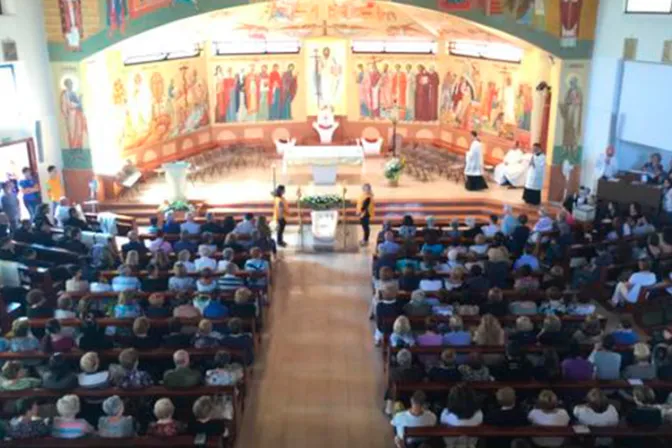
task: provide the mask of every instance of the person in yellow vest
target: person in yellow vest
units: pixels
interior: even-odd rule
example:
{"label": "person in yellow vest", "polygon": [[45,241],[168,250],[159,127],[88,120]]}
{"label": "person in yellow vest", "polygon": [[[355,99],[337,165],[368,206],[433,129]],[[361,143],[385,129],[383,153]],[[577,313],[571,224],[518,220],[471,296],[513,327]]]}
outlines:
{"label": "person in yellow vest", "polygon": [[59,174],[57,169],[54,165],[50,165],[47,170],[49,178],[46,183],[47,189],[47,193],[50,205],[51,214],[53,216],[61,198],[64,196],[64,193]]}
{"label": "person in yellow vest", "polygon": [[375,206],[374,203],[374,198],[371,185],[367,183],[362,186],[362,193],[359,198],[357,205],[357,211],[363,231],[363,238],[359,245],[365,246],[368,244],[370,236],[370,222],[374,215]]}
{"label": "person in yellow vest", "polygon": [[285,191],[285,185],[279,185],[274,192],[274,210],[273,219],[277,224],[277,245],[283,247],[287,247],[283,237],[286,224],[286,219],[289,213],[287,201],[284,197]]}

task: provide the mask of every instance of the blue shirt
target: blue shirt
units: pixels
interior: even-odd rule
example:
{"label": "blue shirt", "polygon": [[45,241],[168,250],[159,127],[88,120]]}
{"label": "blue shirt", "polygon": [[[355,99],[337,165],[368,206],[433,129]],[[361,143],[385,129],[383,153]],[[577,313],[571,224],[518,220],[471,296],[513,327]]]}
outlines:
{"label": "blue shirt", "polygon": [[207,305],[203,311],[203,317],[210,319],[215,319],[227,317],[229,313],[228,307],[218,301],[214,300]]}
{"label": "blue shirt", "polygon": [[613,336],[615,344],[620,345],[631,345],[636,344],[639,340],[639,335],[632,330],[621,329],[612,332],[611,335]]}
{"label": "blue shirt", "polygon": [[117,276],[112,279],[112,290],[116,292],[131,290],[141,290],[141,283],[139,279],[135,277]]}
{"label": "blue shirt", "polygon": [[245,286],[245,283],[243,278],[234,275],[226,274],[218,279],[218,285],[220,290],[225,291],[229,291],[236,290]]}
{"label": "blue shirt", "polygon": [[163,232],[169,234],[179,234],[180,232],[180,224],[174,221],[166,221],[163,226]]}
{"label": "blue shirt", "polygon": [[595,366],[596,378],[602,380],[615,380],[620,379],[620,375],[622,358],[619,353],[608,351],[594,351],[589,357],[589,361]]}
{"label": "blue shirt", "polygon": [[471,336],[470,332],[461,330],[463,331],[452,331],[443,335],[443,345],[465,346],[471,344]]}
{"label": "blue shirt", "polygon": [[424,244],[421,250],[423,254],[427,254],[427,253],[432,255],[439,256],[443,253],[444,247],[440,244]]}
{"label": "blue shirt", "polygon": [[197,244],[190,241],[184,241],[178,240],[173,244],[173,248],[176,253],[178,253],[185,249],[189,251],[190,253],[194,253],[196,252],[198,248]]}
{"label": "blue shirt", "polygon": [[523,266],[527,265],[534,271],[540,270],[540,264],[538,259],[534,255],[528,254],[523,254],[519,259],[515,261],[514,265],[514,269],[517,270]]}
{"label": "blue shirt", "polygon": [[519,224],[518,219],[511,215],[505,215],[502,221],[501,227],[500,229],[502,233],[508,236],[512,234],[514,230]]}
{"label": "blue shirt", "polygon": [[[19,181],[19,187],[22,189],[35,187],[37,185],[33,179],[24,179]],[[39,192],[34,192],[23,195],[24,201],[35,202],[39,201]]]}
{"label": "blue shirt", "polygon": [[398,253],[400,249],[400,245],[394,242],[390,242],[386,241],[378,245],[378,252],[382,255],[390,254],[390,255]]}

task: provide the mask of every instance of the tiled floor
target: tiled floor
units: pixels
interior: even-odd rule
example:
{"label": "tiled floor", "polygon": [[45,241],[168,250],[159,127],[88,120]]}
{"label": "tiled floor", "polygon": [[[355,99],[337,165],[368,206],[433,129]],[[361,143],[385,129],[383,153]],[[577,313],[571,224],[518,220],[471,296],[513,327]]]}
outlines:
{"label": "tiled floor", "polygon": [[242,448],[297,448],[388,447],[393,446],[391,429],[381,410],[383,389],[381,357],[372,344],[371,329],[367,316],[371,292],[369,280],[369,254],[337,253],[300,254],[289,251],[276,264],[273,302],[268,317],[268,326],[261,355],[257,363],[237,447]]}

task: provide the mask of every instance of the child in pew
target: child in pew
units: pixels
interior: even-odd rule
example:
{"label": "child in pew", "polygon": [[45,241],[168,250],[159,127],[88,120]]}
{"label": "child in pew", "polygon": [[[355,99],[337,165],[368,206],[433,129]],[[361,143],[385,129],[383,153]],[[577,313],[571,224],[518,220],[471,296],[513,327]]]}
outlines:
{"label": "child in pew", "polygon": [[173,437],[182,434],[186,431],[186,424],[173,419],[175,408],[172,402],[169,398],[160,398],[154,405],[153,412],[157,420],[158,421],[150,423],[147,431],[147,435],[157,437]]}

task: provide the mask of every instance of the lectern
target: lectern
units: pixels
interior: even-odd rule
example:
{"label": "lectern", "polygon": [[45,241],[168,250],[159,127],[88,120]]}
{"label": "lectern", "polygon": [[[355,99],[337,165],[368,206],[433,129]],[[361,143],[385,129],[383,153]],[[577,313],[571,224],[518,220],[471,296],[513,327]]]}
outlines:
{"label": "lectern", "polygon": [[187,178],[188,169],[190,165],[188,162],[174,162],[172,163],[164,163],[162,166],[168,188],[168,195],[167,200],[171,202],[179,200],[186,200]]}

